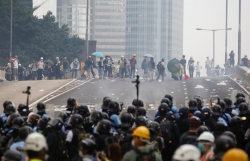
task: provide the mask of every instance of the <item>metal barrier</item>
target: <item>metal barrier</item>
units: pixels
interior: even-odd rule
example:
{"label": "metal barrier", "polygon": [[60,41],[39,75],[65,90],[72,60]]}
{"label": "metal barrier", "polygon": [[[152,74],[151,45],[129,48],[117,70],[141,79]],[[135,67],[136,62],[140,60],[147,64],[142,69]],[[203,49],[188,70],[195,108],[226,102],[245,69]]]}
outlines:
{"label": "metal barrier", "polygon": [[0,79],[6,80],[5,77],[5,71],[1,70],[0,71]]}

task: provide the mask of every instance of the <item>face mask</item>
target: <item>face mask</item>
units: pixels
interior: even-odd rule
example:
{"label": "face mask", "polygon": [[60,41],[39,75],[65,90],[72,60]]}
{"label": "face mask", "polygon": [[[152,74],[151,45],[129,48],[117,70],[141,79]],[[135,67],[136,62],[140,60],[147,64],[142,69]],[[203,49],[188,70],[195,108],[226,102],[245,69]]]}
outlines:
{"label": "face mask", "polygon": [[133,139],[132,141],[131,144],[134,148],[135,147],[135,143]]}
{"label": "face mask", "polygon": [[202,152],[206,151],[205,150],[204,145],[203,144],[199,142],[198,145],[198,149]]}
{"label": "face mask", "polygon": [[78,153],[80,157],[84,157],[83,153],[81,152],[83,151],[78,151]]}

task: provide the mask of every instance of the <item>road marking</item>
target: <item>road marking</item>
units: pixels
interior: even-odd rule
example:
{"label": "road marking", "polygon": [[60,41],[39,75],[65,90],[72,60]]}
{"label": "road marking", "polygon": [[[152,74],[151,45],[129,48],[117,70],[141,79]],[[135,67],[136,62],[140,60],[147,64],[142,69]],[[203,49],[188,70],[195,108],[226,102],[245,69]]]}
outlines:
{"label": "road marking", "polygon": [[219,83],[216,84],[219,85],[228,85],[223,81]]}
{"label": "road marking", "polygon": [[201,85],[196,85],[195,89],[196,88],[205,88]]}

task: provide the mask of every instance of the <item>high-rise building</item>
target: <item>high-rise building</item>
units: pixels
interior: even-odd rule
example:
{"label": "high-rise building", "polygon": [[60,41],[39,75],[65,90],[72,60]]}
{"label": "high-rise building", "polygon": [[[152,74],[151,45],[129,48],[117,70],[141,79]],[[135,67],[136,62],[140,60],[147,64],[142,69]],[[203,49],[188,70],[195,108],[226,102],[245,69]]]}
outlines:
{"label": "high-rise building", "polygon": [[121,55],[125,55],[125,20],[126,16],[125,11],[126,0],[91,0],[91,9],[92,7],[91,16],[91,39],[93,40],[97,40],[97,51],[101,52],[105,55],[111,55],[113,59],[117,60],[118,59],[119,59]]}
{"label": "high-rise building", "polygon": [[175,58],[181,58],[183,47],[183,0],[127,0],[126,3],[126,54],[130,57],[132,57],[132,54],[137,54],[138,68],[143,60],[143,54],[150,54],[154,55],[155,61],[158,62],[162,59],[165,59],[166,64],[170,59]]}
{"label": "high-rise building", "polygon": [[[77,35],[81,38],[86,38],[86,28],[87,8],[87,0],[58,0],[57,3],[57,20],[59,24],[59,26],[67,25],[69,29],[70,35],[70,36]],[[89,9],[90,11],[90,6]],[[90,13],[89,16],[90,18]]]}
{"label": "high-rise building", "polygon": [[42,18],[44,14],[45,15],[46,15],[48,11],[52,12],[52,13],[56,18],[57,6],[57,0],[44,0],[40,1],[42,0],[37,1],[39,0],[34,0],[33,3],[33,7],[35,10],[33,14],[34,15],[38,17],[38,18]]}

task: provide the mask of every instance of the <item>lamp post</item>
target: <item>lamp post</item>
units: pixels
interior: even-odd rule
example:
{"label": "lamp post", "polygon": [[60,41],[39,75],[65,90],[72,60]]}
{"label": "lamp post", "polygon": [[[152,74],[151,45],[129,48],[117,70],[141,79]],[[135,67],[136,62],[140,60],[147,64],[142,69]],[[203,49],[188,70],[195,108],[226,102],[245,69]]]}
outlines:
{"label": "lamp post", "polygon": [[11,17],[10,24],[10,62],[11,64],[12,54],[12,24],[13,10],[13,0],[11,0],[11,14],[10,19]]}
{"label": "lamp post", "polygon": [[213,33],[213,67],[215,67],[215,33],[216,31],[227,30],[231,30],[231,28],[223,29],[204,29],[198,28],[195,30],[201,30],[212,31]]}
{"label": "lamp post", "polygon": [[227,33],[228,29],[227,31],[228,25],[228,0],[226,0],[226,20],[225,33],[225,64],[227,61]]}
{"label": "lamp post", "polygon": [[238,38],[238,65],[240,65],[241,61],[241,0],[239,0],[239,23]]}
{"label": "lamp post", "polygon": [[89,38],[88,33],[88,22],[89,16],[88,18],[89,14],[89,0],[87,0],[87,4],[86,9],[87,9],[86,14],[86,46],[87,58],[88,60],[89,48],[89,43],[88,36]]}

